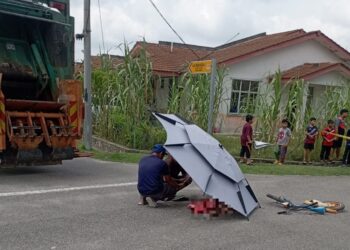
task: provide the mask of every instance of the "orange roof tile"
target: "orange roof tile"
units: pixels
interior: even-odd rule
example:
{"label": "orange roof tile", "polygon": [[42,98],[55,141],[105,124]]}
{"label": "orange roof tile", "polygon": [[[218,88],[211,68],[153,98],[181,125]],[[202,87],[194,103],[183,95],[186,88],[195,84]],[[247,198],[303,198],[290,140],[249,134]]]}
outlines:
{"label": "orange roof tile", "polygon": [[303,30],[299,29],[300,30],[296,30],[285,32],[262,36],[256,38],[251,40],[246,41],[219,50],[213,55],[217,58],[218,62],[224,63],[232,59],[238,58],[242,56],[247,55],[253,52],[268,48],[272,46],[275,46],[284,42],[290,41],[292,39],[299,38],[307,33]]}
{"label": "orange roof tile", "polygon": [[333,63],[326,62],[322,63],[307,63],[303,64],[282,72],[282,79],[283,81],[287,81],[291,79],[296,78],[307,80],[313,79],[314,78],[318,76],[326,74],[326,73],[335,71],[340,73],[344,75],[345,76],[350,77],[350,68],[346,65],[342,63]]}
{"label": "orange roof tile", "polygon": [[[112,65],[108,65],[112,68],[115,68],[118,64],[122,63],[124,58],[123,56],[111,55],[105,55],[105,54],[103,55],[91,56],[91,65],[92,69],[97,69],[102,67],[103,58],[104,58],[108,59],[111,64]],[[77,74],[84,71],[84,67],[83,63],[76,62],[75,65],[75,74]]]}
{"label": "orange roof tile", "polygon": [[210,53],[210,49],[206,48],[195,48],[191,50],[187,47],[180,46],[162,43],[159,44],[143,42],[138,42],[133,49],[133,53],[137,54],[142,47],[144,47],[151,61],[153,71],[161,75],[176,75],[181,73],[188,63],[192,61],[197,60],[202,57],[204,57]]}
{"label": "orange roof tile", "polygon": [[190,45],[186,47],[185,45],[181,44],[166,42],[160,42],[159,44],[143,42],[137,42],[131,52],[137,54],[139,50],[143,45],[147,53],[151,60],[154,72],[161,75],[177,75],[184,71],[187,64],[191,61],[205,59],[216,58],[219,64],[225,65],[235,63],[247,59],[251,57],[260,55],[268,52],[274,50],[310,40],[315,40],[325,46],[340,58],[345,61],[350,61],[350,53],[321,32],[320,31],[306,32],[301,29],[267,35],[264,33],[251,37],[230,43],[214,48]]}

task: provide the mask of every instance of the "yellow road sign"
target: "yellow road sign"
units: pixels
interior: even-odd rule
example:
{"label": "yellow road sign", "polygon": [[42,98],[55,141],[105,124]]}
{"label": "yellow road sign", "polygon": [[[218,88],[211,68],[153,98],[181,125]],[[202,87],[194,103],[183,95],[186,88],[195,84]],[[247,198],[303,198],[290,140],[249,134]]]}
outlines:
{"label": "yellow road sign", "polygon": [[194,61],[190,63],[189,68],[190,73],[194,74],[211,73],[212,61],[210,60],[206,60],[204,61]]}

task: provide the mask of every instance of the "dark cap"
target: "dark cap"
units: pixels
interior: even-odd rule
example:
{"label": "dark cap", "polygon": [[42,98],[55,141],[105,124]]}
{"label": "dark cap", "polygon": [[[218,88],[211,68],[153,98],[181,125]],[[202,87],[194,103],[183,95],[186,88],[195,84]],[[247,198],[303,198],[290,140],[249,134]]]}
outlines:
{"label": "dark cap", "polygon": [[152,153],[166,153],[166,149],[164,148],[162,144],[155,144],[152,148]]}

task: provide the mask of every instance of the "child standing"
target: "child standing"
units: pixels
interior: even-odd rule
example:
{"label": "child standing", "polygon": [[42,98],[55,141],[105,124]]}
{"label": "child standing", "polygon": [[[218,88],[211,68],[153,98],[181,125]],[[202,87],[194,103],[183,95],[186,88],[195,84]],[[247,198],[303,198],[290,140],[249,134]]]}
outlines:
{"label": "child standing", "polygon": [[327,127],[323,129],[323,130],[321,133],[323,139],[322,144],[321,152],[320,156],[320,160],[324,162],[324,163],[329,162],[330,162],[329,156],[333,145],[333,143],[336,138],[334,135],[335,131],[334,127],[335,125],[334,121],[332,120],[328,120],[327,125]]}
{"label": "child standing", "polygon": [[[346,145],[343,157],[343,164],[345,165],[349,165],[350,163],[350,139],[347,139],[346,141]],[[346,136],[349,137],[350,137],[350,129],[348,129]]]}
{"label": "child standing", "polygon": [[316,119],[317,118],[313,117],[311,119],[310,117],[310,122],[305,131],[306,139],[305,137],[304,144],[304,157],[303,164],[309,164],[310,162],[311,151],[314,149],[314,145],[318,134],[318,129],[316,126]]}
{"label": "child standing", "polygon": [[247,115],[246,118],[246,122],[244,126],[243,127],[241,137],[241,145],[240,158],[240,162],[243,163],[245,159],[243,158],[246,157],[246,162],[249,166],[250,165],[252,164],[252,160],[250,159],[251,155],[252,144],[253,128],[252,130],[253,116],[251,115]]}
{"label": "child standing", "polygon": [[[346,109],[341,109],[340,111],[340,115],[336,118],[335,123],[335,133],[340,135],[344,135],[346,131],[345,119],[348,117],[348,110]],[[343,140],[344,139],[340,137],[336,137],[333,143],[331,153],[333,159],[338,161],[340,157],[340,153],[342,145]]]}
{"label": "child standing", "polygon": [[287,152],[288,145],[290,141],[291,135],[291,131],[289,127],[289,123],[287,119],[283,119],[282,121],[281,128],[279,129],[276,141],[278,148],[277,152],[276,153],[276,159],[275,164],[277,164],[281,165],[284,163]]}

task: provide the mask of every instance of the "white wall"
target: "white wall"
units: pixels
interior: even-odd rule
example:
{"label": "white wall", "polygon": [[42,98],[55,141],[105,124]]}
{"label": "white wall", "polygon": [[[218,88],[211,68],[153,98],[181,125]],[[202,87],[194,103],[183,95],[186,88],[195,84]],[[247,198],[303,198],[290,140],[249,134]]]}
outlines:
{"label": "white wall", "polygon": [[346,80],[340,73],[336,72],[330,72],[326,74],[319,77],[315,78],[310,81],[308,81],[312,84],[328,86],[332,85],[337,86],[341,86]]}
{"label": "white wall", "polygon": [[329,72],[329,73],[313,79],[310,81],[308,81],[310,87],[313,87],[314,90],[312,103],[313,107],[317,108],[319,106],[320,102],[325,90],[326,90],[326,86],[340,86],[346,82],[346,80],[343,75],[337,72]]}
{"label": "white wall", "polygon": [[[282,71],[307,63],[334,62],[342,62],[339,58],[325,47],[314,41],[308,41],[301,44],[298,44],[262,55],[254,57],[238,63],[227,66],[227,75],[225,79],[224,88],[223,101],[220,107],[220,113],[228,114],[228,107],[230,104],[232,79],[256,80],[263,81],[270,75],[272,75],[276,70],[280,69]],[[324,79],[319,81],[325,81],[330,79]]]}
{"label": "white wall", "polygon": [[[156,103],[157,111],[160,112],[164,112],[166,111],[168,107],[169,89],[170,79],[168,78],[161,78],[156,84]],[[164,81],[163,83],[162,85],[162,81]]]}

